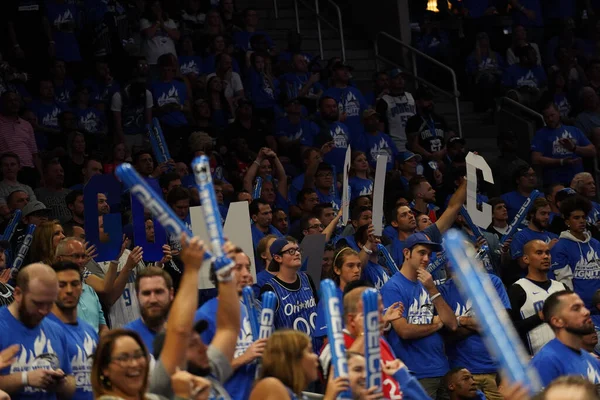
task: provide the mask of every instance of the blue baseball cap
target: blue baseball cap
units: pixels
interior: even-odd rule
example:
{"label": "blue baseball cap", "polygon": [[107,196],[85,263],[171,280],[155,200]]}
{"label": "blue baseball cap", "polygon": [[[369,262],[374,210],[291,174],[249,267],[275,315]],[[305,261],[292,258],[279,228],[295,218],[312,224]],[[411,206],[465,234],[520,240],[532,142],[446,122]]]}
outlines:
{"label": "blue baseball cap", "polygon": [[399,156],[401,163],[403,163],[414,158],[415,158],[417,162],[421,162],[422,158],[421,155],[413,153],[413,152],[410,151],[400,152]]}
{"label": "blue baseball cap", "polygon": [[[273,257],[281,252],[284,247],[289,244],[288,240],[284,238],[278,238],[273,242],[269,248],[269,251],[272,257]],[[273,271],[278,270],[279,266],[279,263],[273,258],[267,267],[268,270]]]}
{"label": "blue baseball cap", "polygon": [[405,248],[411,249],[417,245],[425,245],[430,247],[432,251],[438,252],[444,249],[441,244],[432,241],[425,233],[421,232],[417,232],[407,238],[405,242]]}

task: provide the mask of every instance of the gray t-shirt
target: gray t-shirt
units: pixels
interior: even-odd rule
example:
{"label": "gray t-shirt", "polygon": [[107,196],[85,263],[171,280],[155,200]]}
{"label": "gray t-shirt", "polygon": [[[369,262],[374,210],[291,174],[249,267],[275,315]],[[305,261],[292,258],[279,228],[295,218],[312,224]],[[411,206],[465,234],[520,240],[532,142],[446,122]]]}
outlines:
{"label": "gray t-shirt", "polygon": [[[210,345],[207,350],[207,354],[209,361],[211,371],[211,375],[204,377],[212,382],[212,393],[209,399],[222,400],[231,400],[231,397],[222,385],[226,380],[230,378],[233,373],[231,364],[220,350]],[[149,388],[149,392],[172,399],[174,395],[171,385],[171,381],[170,376],[166,370],[160,358],[156,363],[150,378]]]}
{"label": "gray t-shirt", "polygon": [[71,213],[66,203],[65,198],[72,190],[64,188],[59,191],[51,191],[46,188],[43,187],[36,189],[35,194],[38,200],[42,202],[47,208],[51,209],[49,217],[51,219],[58,219],[62,223],[64,223],[71,219]]}
{"label": "gray t-shirt", "polygon": [[0,205],[5,205],[8,196],[13,192],[17,190],[21,190],[25,192],[29,195],[29,202],[33,201],[37,200],[37,199],[31,187],[27,185],[19,183],[15,185],[11,185],[4,181],[0,182]]}

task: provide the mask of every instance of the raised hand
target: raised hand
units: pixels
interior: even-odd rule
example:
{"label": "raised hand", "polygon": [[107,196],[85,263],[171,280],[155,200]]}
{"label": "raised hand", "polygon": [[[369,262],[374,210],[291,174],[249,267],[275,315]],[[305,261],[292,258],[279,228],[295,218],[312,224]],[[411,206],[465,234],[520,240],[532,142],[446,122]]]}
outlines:
{"label": "raised hand", "polygon": [[197,237],[191,238],[188,242],[186,233],[181,235],[181,248],[180,257],[184,264],[185,268],[191,268],[199,270],[204,260],[205,249],[204,248],[204,243]]}

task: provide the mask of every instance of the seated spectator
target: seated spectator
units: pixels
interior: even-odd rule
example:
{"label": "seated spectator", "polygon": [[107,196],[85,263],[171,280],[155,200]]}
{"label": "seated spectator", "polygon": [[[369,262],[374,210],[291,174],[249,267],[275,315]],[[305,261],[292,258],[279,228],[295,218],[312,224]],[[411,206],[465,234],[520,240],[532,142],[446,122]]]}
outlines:
{"label": "seated spectator", "polygon": [[593,88],[588,86],[582,89],[579,96],[580,104],[583,108],[575,120],[575,127],[579,129],[594,145],[596,149],[600,149],[600,99],[597,93]]}
{"label": "seated spectator", "polygon": [[35,190],[36,198],[52,210],[48,217],[52,219],[58,219],[62,222],[65,222],[71,218],[71,214],[66,204],[65,199],[71,189],[64,188],[64,171],[58,159],[54,158],[45,163],[43,173],[44,171],[43,179],[44,185]]}
{"label": "seated spectator", "polygon": [[277,100],[279,97],[279,82],[272,73],[271,60],[267,53],[263,53],[253,52],[250,57],[251,65],[247,72],[247,77],[244,85],[248,94],[249,98],[255,106],[255,112],[258,117],[265,121],[273,121],[275,116],[274,108],[277,106]]}
{"label": "seated spectator", "polygon": [[61,0],[50,0],[46,2],[46,11],[52,34],[55,49],[54,56],[70,64],[82,62],[77,36],[81,33],[77,31],[80,26],[79,8],[74,4]]}
{"label": "seated spectator", "polygon": [[349,86],[351,67],[343,63],[338,63],[332,66],[332,84],[323,94],[323,96],[335,99],[339,108],[339,120],[347,126],[349,131],[352,136],[356,136],[363,132],[362,121],[362,113],[369,107],[361,93],[356,87]]}
{"label": "seated spectator", "polygon": [[548,97],[552,98],[558,109],[562,120],[566,123],[571,121],[570,117],[571,117],[572,106],[569,100],[569,93],[567,93],[568,87],[567,89],[564,73],[560,70],[551,69],[548,78]]}
{"label": "seated spectator", "polygon": [[241,99],[238,104],[236,114],[236,118],[226,129],[220,139],[230,142],[234,139],[241,139],[245,140],[250,148],[255,151],[259,151],[261,147],[264,147],[269,141],[273,139],[266,127],[257,119],[253,118],[254,113],[252,102],[246,99]]}
{"label": "seated spectator", "polygon": [[389,171],[395,168],[397,164],[397,158],[399,153],[395,145],[390,136],[385,134],[379,130],[380,126],[380,116],[374,109],[368,109],[363,112],[362,116],[364,129],[363,133],[357,136],[353,148],[362,151],[366,156],[371,169],[375,169],[378,155],[387,155],[387,163],[386,170]]}
{"label": "seated spectator", "polygon": [[244,29],[233,33],[234,44],[237,49],[245,53],[246,52],[253,49],[250,43],[250,39],[255,35],[260,34],[264,35],[268,43],[268,48],[274,50],[275,46],[269,35],[265,31],[256,30],[259,22],[257,10],[253,8],[248,8],[243,11],[242,16],[244,25]]}
{"label": "seated spectator", "polygon": [[365,93],[364,97],[366,102],[369,107],[375,107],[377,102],[384,95],[389,93],[389,75],[384,71],[379,71],[373,75],[372,81],[373,83],[373,90]]}
{"label": "seated spectator", "polygon": [[175,41],[179,41],[180,33],[175,22],[163,11],[160,0],[149,0],[143,17],[140,21],[140,28],[143,38],[141,49],[142,54],[147,60],[149,65],[153,67],[157,66],[159,57],[166,54],[171,54],[176,55]]}
{"label": "seated spectator", "polygon": [[475,103],[477,111],[486,111],[492,107],[494,98],[499,93],[501,77],[505,69],[504,61],[500,55],[491,49],[488,35],[484,32],[478,34],[476,38],[475,48],[472,54],[468,58],[466,64],[466,70],[469,77],[475,85],[476,90],[475,95]]}
{"label": "seated spectator", "polygon": [[73,190],[83,190],[85,186],[90,180],[90,179],[95,176],[103,174],[103,169],[101,161],[96,158],[90,157],[85,160],[83,165],[82,172],[83,180],[77,184],[72,186],[70,189]]}
{"label": "seated spectator", "polygon": [[197,53],[194,47],[194,43],[191,36],[187,35],[181,39],[178,61],[180,73],[188,78],[193,87],[194,84],[203,73],[203,67],[202,58]]}
{"label": "seated spectator", "polygon": [[544,190],[544,194],[550,205],[551,209],[550,220],[551,225],[553,220],[555,216],[560,214],[556,200],[556,194],[561,191],[565,188],[563,184],[559,183],[552,183],[554,184],[547,185]]}
{"label": "seated spectator", "polygon": [[436,192],[425,177],[418,175],[409,181],[409,191],[413,199],[413,200],[409,205],[412,210],[417,212],[420,214],[424,214],[428,216],[431,222],[435,223],[437,220],[437,212],[440,208],[435,205],[436,198],[435,197]]}
{"label": "seated spectator", "polygon": [[565,80],[566,88],[566,92],[570,95],[577,95],[582,87],[587,83],[586,77],[583,68],[578,63],[577,59],[568,48],[561,46],[556,49],[555,54],[556,63],[550,67],[549,72],[561,72]]}
{"label": "seated spectator", "polygon": [[222,53],[216,57],[215,61],[216,65],[215,72],[207,75],[207,80],[209,80],[213,77],[216,76],[220,78],[223,86],[223,92],[230,105],[231,109],[234,110],[237,108],[237,102],[245,96],[244,88],[239,74],[232,70],[232,58],[229,54]]}
{"label": "seated spectator", "polygon": [[[212,37],[208,54],[204,57],[203,62],[203,74],[213,74],[216,70],[216,61],[217,57],[221,54],[229,54],[227,47],[226,38],[222,35],[216,35]],[[239,74],[241,71],[238,63],[236,59],[232,59],[232,67],[233,71]]]}
{"label": "seated spectator", "polygon": [[488,161],[494,177],[494,185],[490,185],[488,189],[488,194],[492,196],[498,196],[501,194],[509,192],[514,186],[513,174],[519,167],[527,167],[528,163],[518,157],[517,152],[518,146],[516,134],[511,130],[499,132],[497,139],[497,144],[500,151],[500,156]]}
{"label": "seated spectator", "polygon": [[289,235],[289,225],[288,216],[283,209],[273,209],[273,216],[272,225],[283,235]]}
{"label": "seated spectator", "polygon": [[546,65],[554,65],[560,62],[559,58],[560,54],[559,48],[562,47],[566,49],[568,54],[575,54],[578,56],[583,56],[585,45],[584,41],[580,38],[576,37],[576,26],[573,18],[565,15],[560,17],[561,21],[561,25],[559,34],[551,38],[546,45]]}
{"label": "seated spectator", "polygon": [[350,171],[349,174],[348,185],[350,189],[350,201],[361,196],[371,195],[373,192],[373,181],[369,165],[366,154],[361,151],[353,151],[351,155]]}
{"label": "seated spectator", "polygon": [[[262,180],[262,187],[260,197],[272,206],[272,209],[276,208],[283,209],[286,213],[288,209],[287,197],[288,193],[287,176],[284,168],[279,158],[275,152],[269,148],[261,148],[256,159],[248,169],[244,177],[244,189],[249,192],[253,192],[255,182],[255,178],[260,176]],[[268,164],[267,170],[263,169],[263,164]],[[275,170],[275,174],[272,174],[272,170]]]}
{"label": "seated spectator", "polygon": [[593,157],[597,154],[595,148],[580,130],[574,127],[562,125],[557,107],[554,103],[548,103],[541,109],[547,126],[537,131],[532,141],[532,164],[543,166],[543,183],[548,184],[558,182],[565,183],[570,182],[575,174],[583,171],[582,158]]}
{"label": "seated spectator", "polygon": [[313,110],[316,99],[320,98],[323,92],[323,87],[319,81],[321,77],[319,73],[315,73],[308,70],[308,64],[305,58],[302,54],[297,53],[292,56],[291,63],[291,71],[282,75],[280,87],[282,91],[288,99],[294,98],[298,98],[309,110]]}
{"label": "seated spectator", "polygon": [[408,138],[409,147],[413,152],[421,155],[425,161],[436,161],[441,168],[443,168],[443,161],[446,155],[446,150],[445,143],[447,139],[455,135],[453,131],[447,124],[444,118],[434,111],[433,93],[422,85],[415,94],[416,98],[417,114],[409,118],[406,124],[406,130]]}
{"label": "seated spectator", "polygon": [[525,46],[518,49],[519,63],[509,66],[504,73],[502,80],[502,84],[508,91],[507,96],[510,97],[524,105],[529,107],[533,107],[540,97],[547,84],[547,80],[545,72],[537,63],[537,56],[535,50],[530,46]]}
{"label": "seated spectator", "polygon": [[83,85],[91,90],[91,100],[99,106],[102,105],[107,106],[110,102],[114,94],[120,90],[120,84],[114,79],[107,61],[104,59],[97,59],[95,64],[94,77],[83,80]]}
{"label": "seated spectator", "polygon": [[570,186],[577,194],[590,200],[592,207],[588,214],[587,223],[593,225],[597,225],[600,220],[600,204],[596,203],[597,198],[596,185],[594,181],[594,177],[589,172],[582,172],[577,174],[576,174],[571,182]]}
{"label": "seated spectator", "polygon": [[90,106],[90,94],[88,88],[80,86],[74,91],[74,103],[73,112],[76,114],[78,130],[87,135],[91,142],[95,144],[94,148],[102,147],[106,142],[107,127],[106,125],[105,114],[96,108]]}
{"label": "seated spectator", "polygon": [[542,65],[542,59],[541,54],[539,48],[537,44],[529,42],[527,36],[527,29],[522,25],[517,24],[513,26],[512,31],[512,45],[508,48],[506,56],[506,60],[509,65],[518,64],[520,61],[516,54],[518,53],[519,49],[523,47],[530,46],[536,51],[537,57],[537,61],[538,65]]}
{"label": "seated spectator", "polygon": [[277,140],[277,147],[280,154],[285,155],[294,161],[294,164],[300,164],[301,154],[314,144],[315,137],[317,136],[319,129],[317,125],[302,116],[302,107],[300,101],[296,98],[285,100],[285,115],[276,120],[275,129],[274,133]]}
{"label": "seated spectator", "polygon": [[63,165],[65,176],[65,187],[70,187],[82,183],[83,179],[83,169],[85,161],[88,156],[86,149],[86,141],[84,135],[79,132],[74,132],[68,138],[67,147],[65,156],[60,158],[61,165]]}
{"label": "seated spectator", "polygon": [[333,169],[331,165],[324,162],[319,162],[317,161],[309,166],[306,172],[304,182],[304,188],[310,188],[316,191],[318,198],[318,203],[330,203],[336,212],[341,208],[341,198],[339,189],[332,193],[332,185],[337,184],[337,177],[334,177],[333,173]]}
{"label": "seated spectator", "polygon": [[206,14],[208,10],[206,2],[202,2],[198,0],[186,0],[180,10],[179,24],[182,35],[190,36],[195,43],[201,38],[206,21]]}
{"label": "seated spectator", "polygon": [[31,187],[18,181],[18,175],[21,168],[19,157],[15,153],[9,152],[5,152],[0,155],[0,168],[2,179],[0,182],[0,214],[4,217],[8,214],[7,197],[16,190],[22,191],[26,193],[30,201],[35,201],[36,199],[35,195]]}
{"label": "seated spectator", "polygon": [[385,133],[390,136],[396,145],[398,152],[405,152],[407,149],[407,140],[406,124],[408,119],[416,114],[415,102],[411,93],[405,91],[405,85],[404,72],[397,67],[390,72],[390,81],[389,94],[384,94],[377,103],[376,110],[381,117],[384,124]]}
{"label": "seated spectator", "polygon": [[207,12],[205,23],[200,42],[199,41],[201,49],[206,49],[210,42],[211,38],[221,35],[225,35],[225,28],[222,21],[218,10],[213,8]]}
{"label": "seated spectator", "polygon": [[279,70],[287,72],[292,69],[292,62],[294,54],[301,54],[308,66],[314,57],[312,55],[302,50],[302,43],[303,39],[302,35],[295,30],[289,30],[287,34],[287,48],[279,53],[277,59],[277,66]]}
{"label": "seated spectator", "polygon": [[256,250],[260,240],[267,235],[275,235],[280,238],[284,236],[276,229],[272,225],[272,210],[270,205],[265,201],[261,199],[254,199],[250,205],[250,216],[253,222],[251,226],[252,230],[252,239],[255,250],[255,254],[258,254]]}
{"label": "seated spectator", "polygon": [[71,219],[64,223],[65,230],[67,225],[71,227],[74,226],[84,227],[84,215],[83,190],[73,190],[65,197],[65,203],[70,211],[71,213]]}
{"label": "seated spectator", "polygon": [[319,100],[319,114],[314,121],[319,127],[319,133],[315,140],[315,146],[321,147],[327,144],[328,151],[323,156],[324,161],[335,167],[336,171],[342,172],[344,163],[345,155],[348,147],[352,142],[354,138],[346,125],[339,121],[340,117],[338,105],[335,99],[327,96],[322,96]]}
{"label": "seated spectator", "polygon": [[492,208],[492,221],[490,225],[487,229],[487,231],[496,235],[499,241],[508,232],[509,224],[508,214],[506,204],[504,200],[498,197],[496,197],[489,200],[489,204]]}
{"label": "seated spectator", "polygon": [[52,77],[52,81],[54,88],[56,102],[60,103],[66,106],[71,103],[72,96],[76,87],[72,79],[67,76],[65,61],[60,59],[55,59],[51,71]]}
{"label": "seated spectator", "polygon": [[443,380],[444,386],[448,393],[450,400],[466,399],[470,399],[472,400],[486,398],[484,393],[478,389],[478,385],[472,373],[467,368],[461,367],[457,367],[452,369],[445,375]]}
{"label": "seated spectator", "polygon": [[515,170],[513,174],[513,188],[517,188],[513,191],[502,194],[501,198],[504,200],[507,208],[509,221],[512,221],[522,206],[531,194],[532,191],[536,189],[537,185],[537,176],[532,167],[524,166]]}
{"label": "seated spectator", "polygon": [[136,58],[131,61],[131,77],[121,90],[112,95],[110,108],[116,140],[125,144],[128,153],[132,154],[138,151],[143,147],[147,140],[146,125],[151,123],[152,117],[152,108],[154,103],[154,99],[150,90],[146,89],[146,79],[142,72],[147,66],[145,59],[140,58]]}
{"label": "seated spectator", "polygon": [[243,23],[241,17],[237,11],[233,0],[221,0],[219,3],[219,8],[222,21],[226,32],[230,33],[237,30],[241,30]]}
{"label": "seated spectator", "polygon": [[59,131],[59,126],[58,117],[61,112],[65,111],[65,106],[62,105],[56,102],[52,81],[43,79],[39,83],[39,97],[32,102],[29,107],[36,115],[39,125],[35,129],[48,134],[57,134]]}
{"label": "seated spectator", "polygon": [[217,131],[217,132],[226,128],[231,119],[234,115],[233,110],[230,103],[225,96],[225,88],[221,79],[215,75],[207,80],[207,100],[211,115],[211,122]]}

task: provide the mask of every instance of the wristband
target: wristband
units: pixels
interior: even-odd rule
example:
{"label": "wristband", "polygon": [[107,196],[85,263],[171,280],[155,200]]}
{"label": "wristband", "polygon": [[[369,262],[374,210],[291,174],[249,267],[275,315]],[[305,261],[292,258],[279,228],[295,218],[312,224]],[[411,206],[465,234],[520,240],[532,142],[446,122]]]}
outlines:
{"label": "wristband", "polygon": [[23,371],[21,374],[21,382],[23,386],[29,386],[28,379],[28,373],[27,371]]}
{"label": "wristband", "polygon": [[373,251],[369,249],[365,246],[363,246],[362,249],[366,254],[370,255],[374,252]]}
{"label": "wristband", "polygon": [[430,297],[430,301],[432,302],[436,299],[441,296],[441,293],[436,293],[436,294]]}
{"label": "wristband", "polygon": [[254,163],[258,166],[260,167],[260,162],[259,162],[255,160],[252,162]]}

